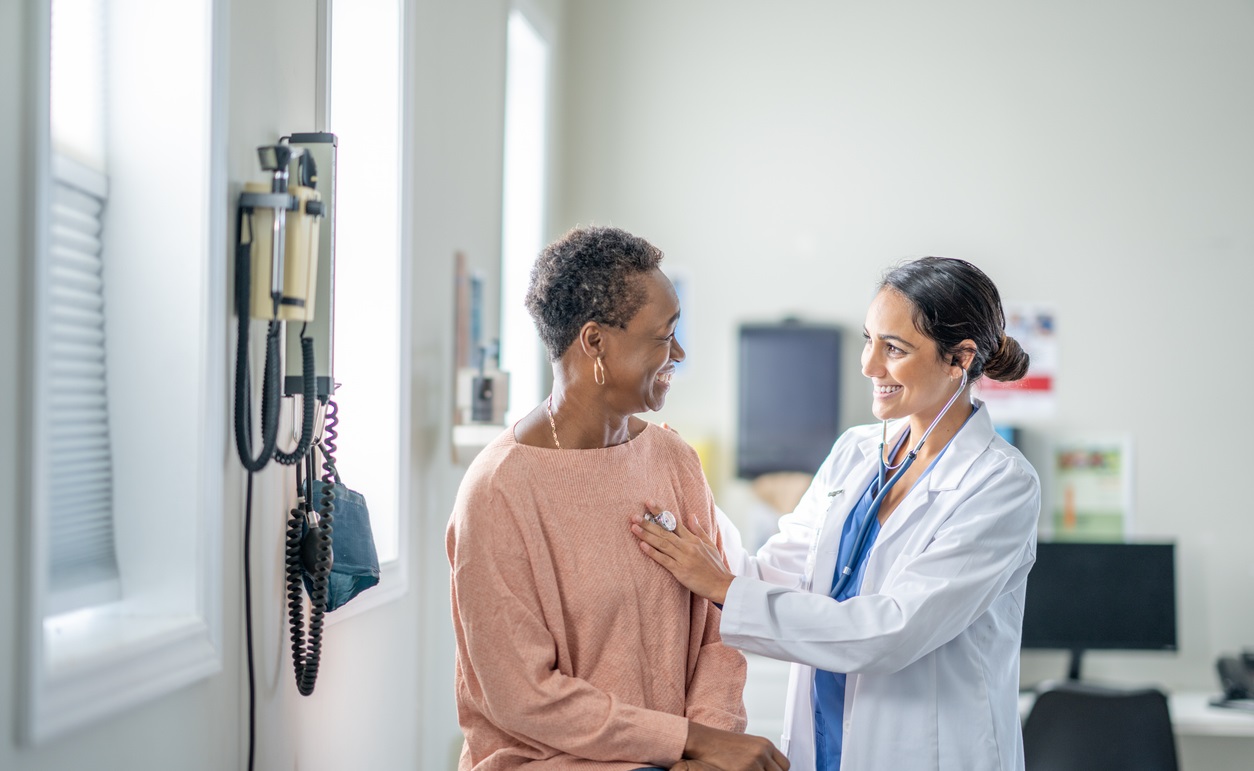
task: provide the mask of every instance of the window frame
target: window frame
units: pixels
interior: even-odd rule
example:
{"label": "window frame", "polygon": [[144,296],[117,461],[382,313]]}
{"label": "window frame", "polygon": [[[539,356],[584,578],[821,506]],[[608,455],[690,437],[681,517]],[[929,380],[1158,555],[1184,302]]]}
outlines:
{"label": "window frame", "polygon": [[223,527],[226,438],[226,274],[220,258],[227,253],[226,107],[228,6],[225,0],[205,0],[207,121],[207,192],[204,212],[208,241],[199,270],[204,314],[197,358],[203,390],[197,410],[202,439],[197,448],[199,489],[195,491],[199,506],[194,523],[195,554],[188,562],[192,589],[178,607],[145,605],[144,601],[112,603],[54,617],[49,613],[49,526],[44,424],[45,397],[46,277],[53,178],[50,109],[51,0],[35,0],[30,5],[26,55],[29,89],[26,100],[27,162],[22,170],[26,188],[32,192],[25,241],[31,257],[24,260],[23,351],[23,403],[29,405],[18,433],[31,452],[24,454],[19,479],[26,535],[20,647],[24,665],[18,735],[25,745],[38,745],[87,724],[171,692],[223,670]]}

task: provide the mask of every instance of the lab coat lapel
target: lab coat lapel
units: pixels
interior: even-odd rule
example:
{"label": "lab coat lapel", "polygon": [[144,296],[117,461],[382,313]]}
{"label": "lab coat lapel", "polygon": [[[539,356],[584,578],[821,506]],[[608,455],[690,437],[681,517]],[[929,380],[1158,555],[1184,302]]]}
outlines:
{"label": "lab coat lapel", "polygon": [[928,488],[933,491],[956,490],[977,459],[989,445],[995,435],[989,411],[982,401],[977,399],[972,401],[979,407],[967,423],[954,438],[946,452],[928,478]]}
{"label": "lab coat lapel", "polygon": [[940,493],[957,489],[962,480],[991,440],[993,433],[991,420],[982,402],[974,400],[980,407],[967,423],[955,436],[941,458],[926,478],[924,485],[916,485],[902,501],[881,529],[877,542],[888,543],[907,525],[925,514]]}
{"label": "lab coat lapel", "polygon": [[880,441],[877,436],[860,442],[857,447],[862,457],[844,478],[832,480],[836,488],[842,491],[833,497],[833,502],[824,520],[823,528],[816,541],[817,552],[811,587],[812,592],[825,594],[830,591],[835,572],[842,530],[847,517],[877,473]]}

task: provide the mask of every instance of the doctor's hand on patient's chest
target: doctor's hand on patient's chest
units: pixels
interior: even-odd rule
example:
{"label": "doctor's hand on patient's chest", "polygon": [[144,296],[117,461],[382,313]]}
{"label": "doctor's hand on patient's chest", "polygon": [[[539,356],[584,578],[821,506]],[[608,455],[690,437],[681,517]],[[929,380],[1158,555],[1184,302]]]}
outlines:
{"label": "doctor's hand on patient's chest", "polygon": [[[670,572],[678,581],[695,594],[720,604],[724,602],[734,575],[727,567],[713,539],[699,531],[688,530],[682,515],[676,517],[676,528],[672,533],[654,522],[646,521],[645,512],[632,515],[630,529],[639,540],[639,546],[644,553]],[[662,515],[662,510],[650,501],[645,506],[653,516]]]}

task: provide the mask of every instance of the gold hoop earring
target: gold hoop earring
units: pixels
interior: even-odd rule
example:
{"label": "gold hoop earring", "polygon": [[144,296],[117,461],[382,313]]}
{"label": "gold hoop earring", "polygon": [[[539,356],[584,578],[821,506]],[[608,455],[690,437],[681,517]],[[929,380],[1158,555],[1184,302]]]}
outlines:
{"label": "gold hoop earring", "polygon": [[605,371],[602,359],[599,355],[594,362],[594,381],[599,385],[605,385]]}

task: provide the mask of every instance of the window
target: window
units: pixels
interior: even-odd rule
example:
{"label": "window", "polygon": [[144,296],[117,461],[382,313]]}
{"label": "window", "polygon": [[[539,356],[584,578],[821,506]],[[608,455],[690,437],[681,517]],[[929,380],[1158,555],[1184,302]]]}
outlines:
{"label": "window", "polygon": [[214,130],[214,47],[225,21],[224,4],[198,0],[154,5],[140,0],[42,0],[34,4],[31,55],[39,108],[32,112],[32,226],[34,230],[29,391],[33,397],[26,430],[32,450],[27,491],[30,610],[23,739],[36,743],[184,685],[222,668],[221,537],[223,476],[225,277],[220,267],[226,230],[223,126]]}
{"label": "window", "polygon": [[[364,595],[347,608],[362,609],[405,590],[401,546],[404,531],[402,509],[403,428],[407,421],[402,384],[408,380],[406,347],[408,316],[400,302],[408,282],[401,258],[401,233],[402,17],[400,0],[353,0],[329,3],[329,43],[322,52],[329,90],[324,102],[327,129],[337,136],[335,223],[336,233],[334,363],[338,417],[337,464],[346,484],[364,495],[368,504],[376,547],[384,575],[378,589]],[[328,616],[329,623],[343,619],[347,614]]]}
{"label": "window", "polygon": [[47,266],[47,452],[49,538],[48,595],[50,612],[64,612],[121,598],[113,519],[113,441],[109,425],[107,332],[102,235],[108,193],[105,150],[105,37],[104,0],[56,0],[51,8],[49,113],[52,159]]}
{"label": "window", "polygon": [[546,152],[546,120],[548,105],[549,45],[521,10],[511,11],[508,25],[502,252],[501,367],[510,374],[511,391],[506,423],[510,425],[540,402],[545,385],[544,350],[524,303],[531,270],[537,255],[543,246]]}

